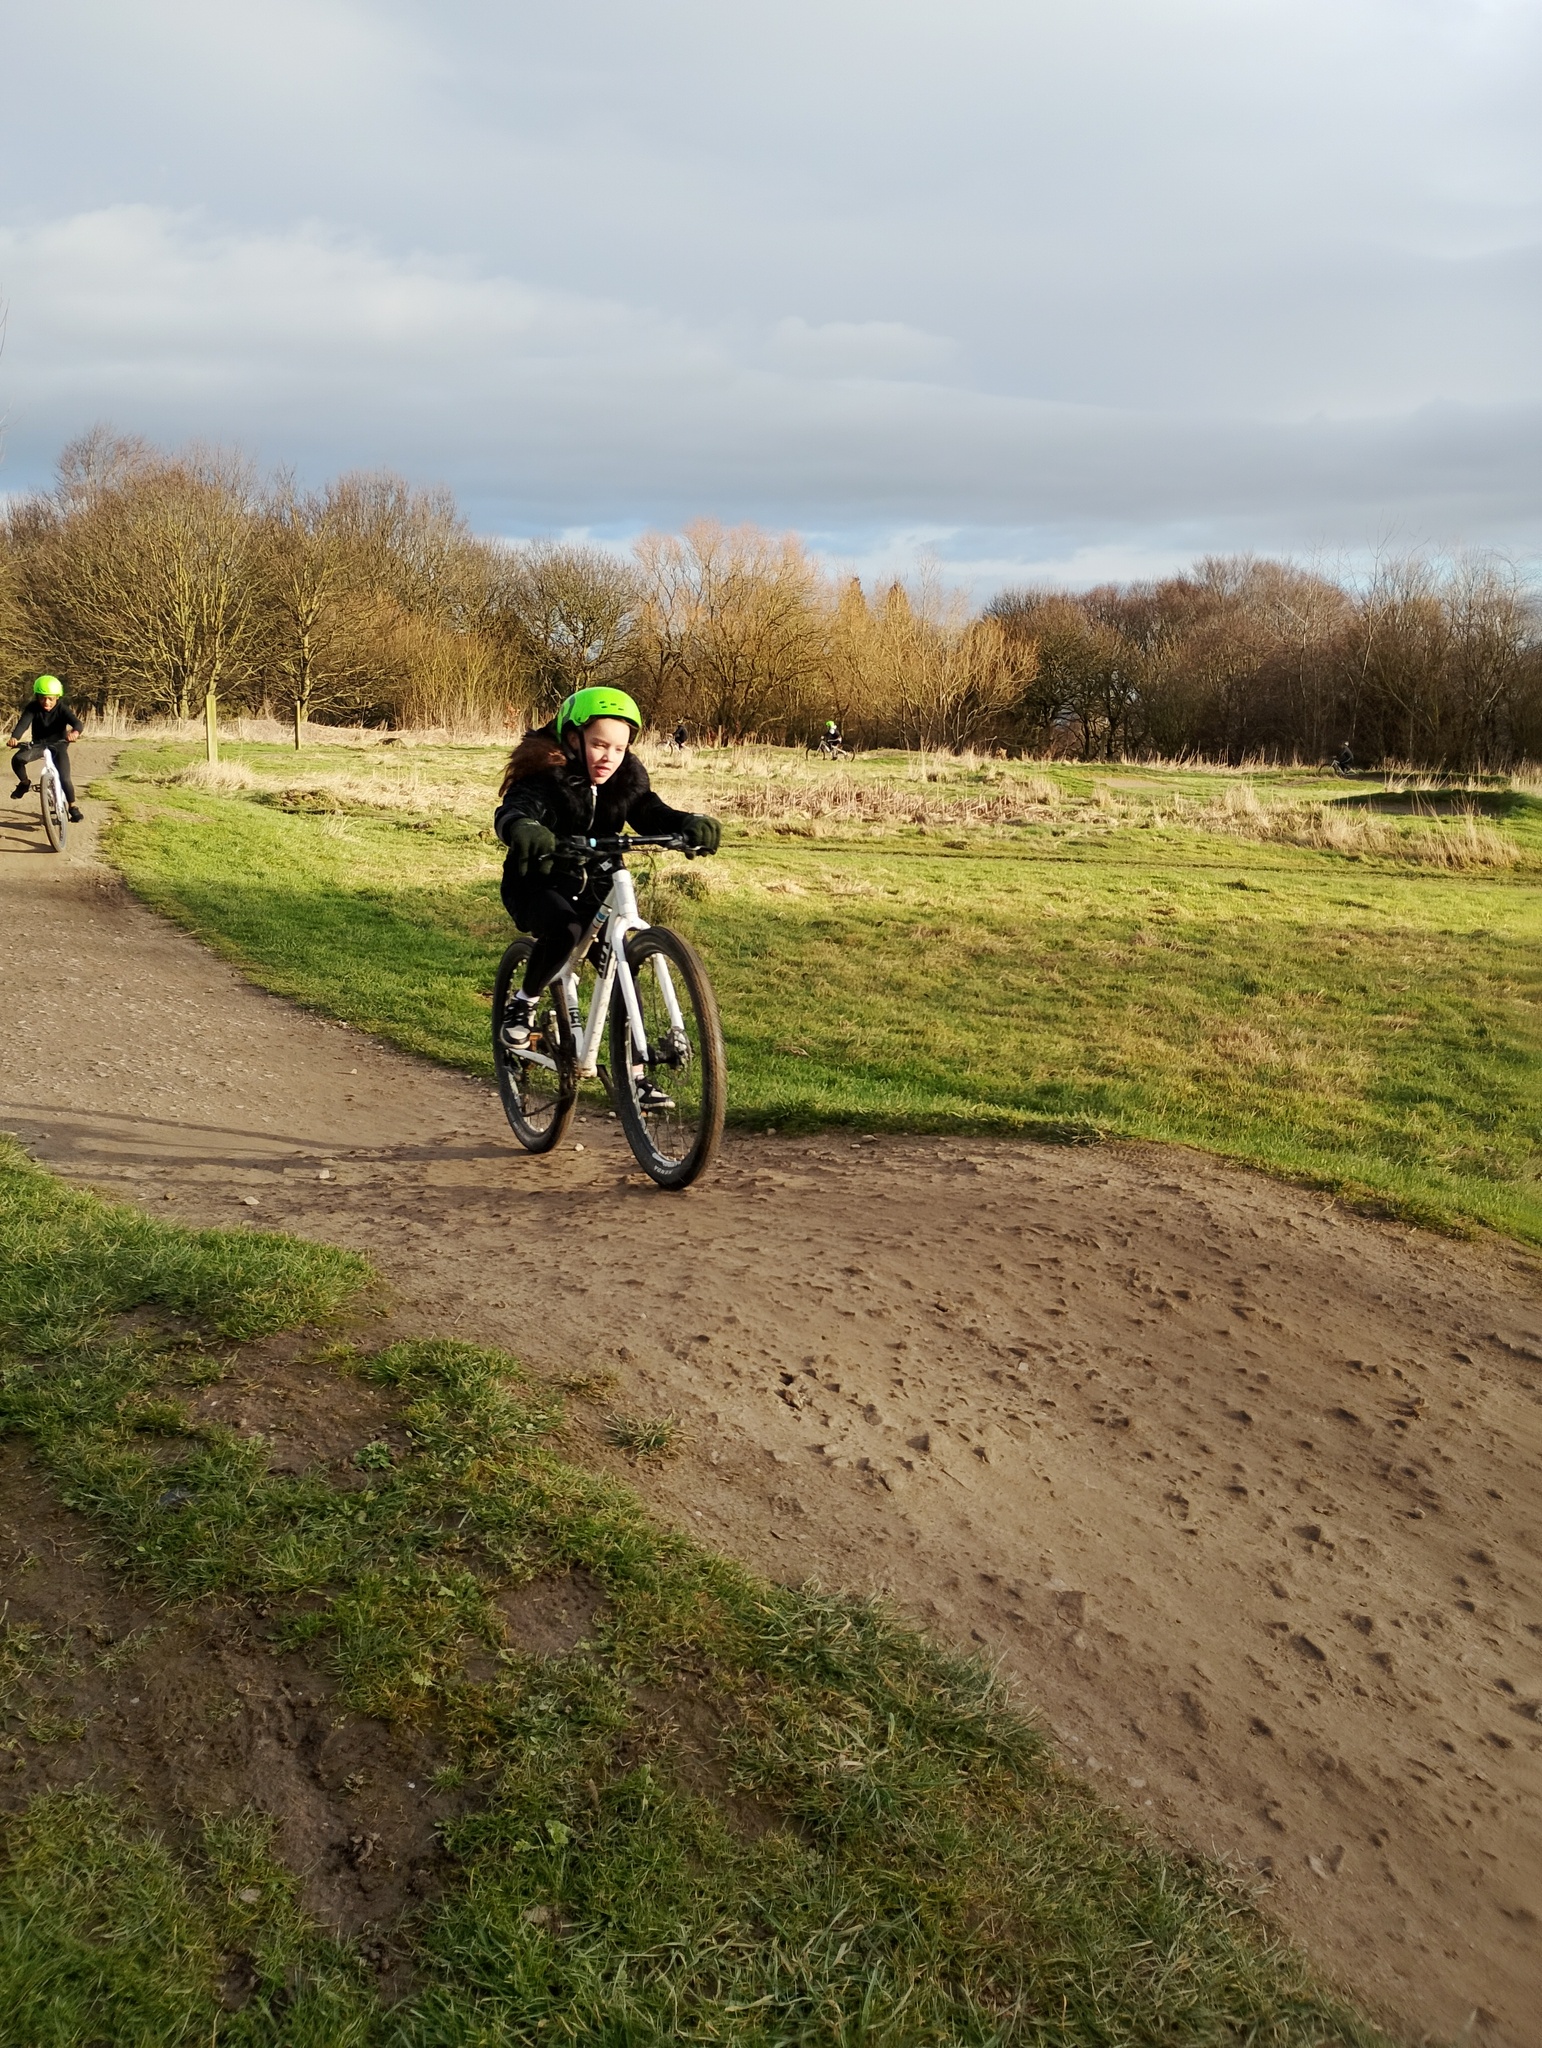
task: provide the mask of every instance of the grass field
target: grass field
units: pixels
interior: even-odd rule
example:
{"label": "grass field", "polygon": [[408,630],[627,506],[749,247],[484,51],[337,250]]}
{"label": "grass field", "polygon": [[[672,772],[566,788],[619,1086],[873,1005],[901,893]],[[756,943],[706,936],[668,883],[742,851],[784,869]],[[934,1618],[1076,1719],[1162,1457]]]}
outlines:
{"label": "grass field", "polygon": [[[1542,1231],[1542,793],[1522,785],[1425,792],[1395,785],[1347,785],[1299,771],[1221,772],[876,756],[835,768],[781,750],[742,749],[654,763],[664,794],[730,820],[717,861],[661,867],[646,893],[650,916],[686,929],[706,954],[726,1022],[734,1120],[789,1129],[818,1123],[1180,1141],[1336,1191],[1370,1209],[1453,1230],[1481,1223],[1535,1244]],[[496,895],[501,852],[486,828],[501,758],[492,748],[338,746],[308,751],[239,745],[210,777],[184,747],[130,747],[110,787],[119,809],[109,851],[142,896],[210,941],[265,985],[448,1063],[489,1071],[487,991],[509,929]]]}
{"label": "grass field", "polygon": [[[332,1708],[431,1730],[465,1808],[445,1830],[449,1874],[388,1936],[411,1988],[388,2009],[365,1952],[308,1922],[264,1820],[252,1813],[156,1815],[112,1783],[42,1794],[0,1817],[0,2035],[15,2042],[481,2048],[494,2042],[816,2044],[1260,2044],[1370,2044],[1379,2037],[1319,1985],[1218,1871],[1160,1853],[1056,1769],[1041,1737],[982,1668],[954,1661],[871,1605],[765,1583],[649,1520],[631,1493],[564,1458],[561,1396],[500,1353],[428,1340],[367,1352],[318,1342],[313,1371],[356,1374],[400,1402],[400,1446],[364,1445],[355,1480],[269,1470],[264,1441],[190,1416],[190,1394],[241,1370],[238,1342],[335,1312],[370,1279],[355,1256],[259,1232],[189,1232],[66,1188],[0,1147],[0,1431],[22,1439],[79,1517],[104,1565],[172,1615],[216,1603],[276,1647],[299,1648],[336,1683]],[[25,1766],[83,1732],[55,1709],[72,1646],[0,1616],[0,1749]],[[556,1658],[524,1654],[509,1642],[496,1603],[501,1590],[577,1569],[604,1595],[589,1648]],[[673,1701],[693,1735],[683,1746],[661,1731],[658,1699]],[[248,1989],[238,2010],[222,1994],[237,1964]]]}

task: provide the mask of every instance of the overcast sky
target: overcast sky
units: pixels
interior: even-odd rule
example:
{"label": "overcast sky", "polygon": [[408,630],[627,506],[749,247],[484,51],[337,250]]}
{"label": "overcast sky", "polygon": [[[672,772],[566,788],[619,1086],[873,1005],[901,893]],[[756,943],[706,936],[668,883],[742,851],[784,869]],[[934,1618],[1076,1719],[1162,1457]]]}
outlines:
{"label": "overcast sky", "polygon": [[830,553],[876,570],[929,551],[973,582],[1151,573],[1205,551],[1252,549],[1354,563],[1378,548],[1483,546],[1542,560],[1542,5],[1530,0],[436,0],[57,0],[7,11],[0,184],[2,491],[45,483],[61,443],[99,419],[164,442],[215,439],[318,480],[343,468],[385,466],[452,486],[480,531],[618,536],[700,515],[799,528]]}

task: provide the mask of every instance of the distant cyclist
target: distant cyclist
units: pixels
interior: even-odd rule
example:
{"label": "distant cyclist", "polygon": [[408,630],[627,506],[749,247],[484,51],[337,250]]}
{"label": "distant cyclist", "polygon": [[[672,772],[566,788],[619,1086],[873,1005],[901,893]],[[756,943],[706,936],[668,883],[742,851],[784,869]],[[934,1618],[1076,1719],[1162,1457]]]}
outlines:
{"label": "distant cyclist", "polygon": [[840,755],[845,749],[845,743],[839,723],[833,719],[827,719],[817,742],[817,751],[832,756]]}
{"label": "distant cyclist", "polygon": [[1341,776],[1352,776],[1355,771],[1355,759],[1350,741],[1346,738],[1334,760],[1334,771]]}
{"label": "distant cyclist", "polygon": [[68,761],[68,746],[83,732],[82,720],[65,701],[62,682],[52,675],[38,676],[30,700],[22,709],[9,737],[20,744],[10,763],[18,781],[11,794],[13,801],[26,797],[33,789],[26,772],[28,764],[51,754],[69,808],[68,815],[72,822],[81,822],[83,815],[78,807]]}
{"label": "distant cyclist", "polygon": [[605,888],[596,889],[581,864],[558,854],[558,837],[615,837],[628,825],[643,834],[681,834],[706,853],[717,852],[722,830],[716,818],[678,811],[652,789],[646,769],[631,748],[643,723],[633,697],[613,687],[590,686],[566,698],[552,722],[526,733],[511,755],[502,784],[493,829],[508,849],[501,887],[502,901],[518,928],[535,938],[520,991],[510,999],[501,1027],[502,1041],[512,1053],[526,1050],[536,998],[561,967],[599,909]]}
{"label": "distant cyclist", "polygon": [[672,746],[676,752],[683,751],[688,741],[688,729],[686,724],[682,719],[674,729],[671,738]]}

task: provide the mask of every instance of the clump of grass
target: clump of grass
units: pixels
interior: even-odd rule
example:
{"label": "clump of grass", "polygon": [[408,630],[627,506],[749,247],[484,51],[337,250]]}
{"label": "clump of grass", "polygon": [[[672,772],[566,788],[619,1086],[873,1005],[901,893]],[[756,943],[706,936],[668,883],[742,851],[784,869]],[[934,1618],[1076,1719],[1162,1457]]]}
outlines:
{"label": "clump of grass", "polygon": [[247,760],[228,757],[217,762],[196,761],[170,772],[167,779],[176,785],[228,796],[249,797],[287,811],[341,814],[381,812],[437,813],[464,816],[491,814],[492,796],[480,763],[458,777],[426,776],[409,753],[365,757],[358,765],[295,772],[291,761],[265,761],[260,769]]}
{"label": "clump of grass", "polygon": [[683,1426],[679,1418],[669,1415],[641,1418],[615,1414],[607,1420],[604,1439],[611,1445],[637,1457],[664,1457],[679,1450],[683,1437]]}
{"label": "clump of grass", "polygon": [[[114,2040],[474,2044],[491,2041],[800,2043],[866,2040],[979,2043],[1040,2039],[1046,2013],[1062,2043],[1268,2040],[1281,2048],[1378,2039],[1267,1927],[1218,1871],[1163,1855],[1056,1770],[1043,1739],[984,1668],[951,1658],[875,1604],[766,1583],[650,1520],[632,1495],[555,1455],[556,1411],[506,1355],[453,1341],[404,1343],[346,1363],[397,1395],[408,1449],[362,1489],[267,1472],[259,1448],[205,1427],[170,1468],[146,1450],[132,1408],[165,1359],[145,1332],[117,1339],[94,1322],[87,1276],[66,1271],[54,1321],[76,1337],[44,1357],[0,1357],[0,1428],[22,1432],[125,1573],[162,1600],[262,1598],[277,1638],[327,1663],[343,1708],[433,1725],[471,1808],[445,1831],[449,1884],[409,1929],[418,1985],[386,2021],[355,1952],[307,1928],[261,1824],[222,1819],[179,1854],[102,1794],[47,1795],[0,1833],[0,2006],[20,2040],[96,2040],[110,2011]],[[605,1602],[581,1655],[532,1657],[505,1640],[498,1596],[523,1581],[582,1571]],[[639,1709],[641,1685],[691,1702],[697,1749],[682,1749]],[[30,1175],[0,1215],[0,1262],[21,1242],[44,1197]],[[246,1956],[252,1999],[240,2015],[221,2015],[218,1987],[230,1956]],[[222,1271],[205,1235],[159,1226],[189,1260]],[[126,1212],[97,1204],[97,1247],[134,1234]],[[270,1297],[254,1275],[255,1300],[226,1313],[259,1323]],[[503,1652],[475,1677],[470,1650]],[[734,1817],[746,1799],[762,1817],[753,1829]]]}
{"label": "clump of grass", "polygon": [[248,791],[261,786],[261,778],[246,764],[236,760],[196,761],[176,772],[174,780],[180,785],[227,795]]}
{"label": "clump of grass", "polygon": [[1352,857],[1389,859],[1452,872],[1513,869],[1520,859],[1518,845],[1474,811],[1459,812],[1453,818],[1430,816],[1406,821],[1346,808],[1330,800],[1263,802],[1249,783],[1230,785],[1205,806],[1178,807],[1172,815],[1202,829],[1222,831],[1240,837],[1327,850]]}
{"label": "clump of grass", "polygon": [[80,1737],[85,1724],[75,1715],[60,1714],[56,1691],[78,1673],[80,1665],[67,1632],[51,1632],[35,1624],[12,1624],[6,1620],[4,1607],[0,1605],[0,1753],[14,1749],[17,1734],[38,1745]]}
{"label": "clump of grass", "polygon": [[[207,1821],[192,1852],[178,1855],[144,1819],[99,1791],[86,1789],[42,1794],[0,1831],[0,2030],[7,2040],[28,2044],[121,2043],[136,2048],[173,2048],[173,2044],[306,2042],[329,2048],[361,2048],[378,2037],[379,2007],[360,1957],[318,1933],[299,1910],[297,1878],[272,1860],[272,1824],[253,1816]],[[242,1959],[247,2003],[235,2013],[223,1995],[231,1957]]]}
{"label": "clump of grass", "polygon": [[215,1230],[192,1232],[162,1226],[129,1206],[110,1207],[97,1198],[66,1187],[31,1164],[14,1141],[0,1135],[0,1224],[6,1252],[0,1263],[0,1337],[33,1357],[92,1338],[114,1316],[147,1306],[193,1319],[218,1336],[243,1341],[274,1331],[330,1318],[359,1293],[372,1277],[368,1263],[356,1254],[269,1233]]}
{"label": "clump of grass", "polygon": [[670,799],[690,808],[709,809],[725,818],[775,830],[839,826],[989,826],[1024,822],[1026,816],[1044,814],[1067,800],[1054,778],[993,757],[886,753],[836,765],[786,749],[744,746],[690,752],[684,759],[643,749],[644,755]]}

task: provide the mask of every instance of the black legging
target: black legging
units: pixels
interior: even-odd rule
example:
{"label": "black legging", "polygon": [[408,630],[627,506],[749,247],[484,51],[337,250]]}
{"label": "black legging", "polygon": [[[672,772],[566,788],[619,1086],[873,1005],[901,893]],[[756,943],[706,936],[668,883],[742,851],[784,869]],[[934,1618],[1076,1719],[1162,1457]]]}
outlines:
{"label": "black legging", "polygon": [[577,896],[561,887],[557,879],[534,872],[521,877],[509,866],[505,871],[501,886],[502,902],[518,928],[536,941],[526,967],[523,985],[525,994],[537,994],[562,965],[599,910],[602,897],[589,891]]}
{"label": "black legging", "polygon": [[13,755],[11,765],[19,781],[25,778],[26,765],[41,759],[46,752],[52,754],[66,800],[71,807],[75,806],[76,796],[69,768],[67,744],[61,740],[50,745],[31,743],[21,745]]}

